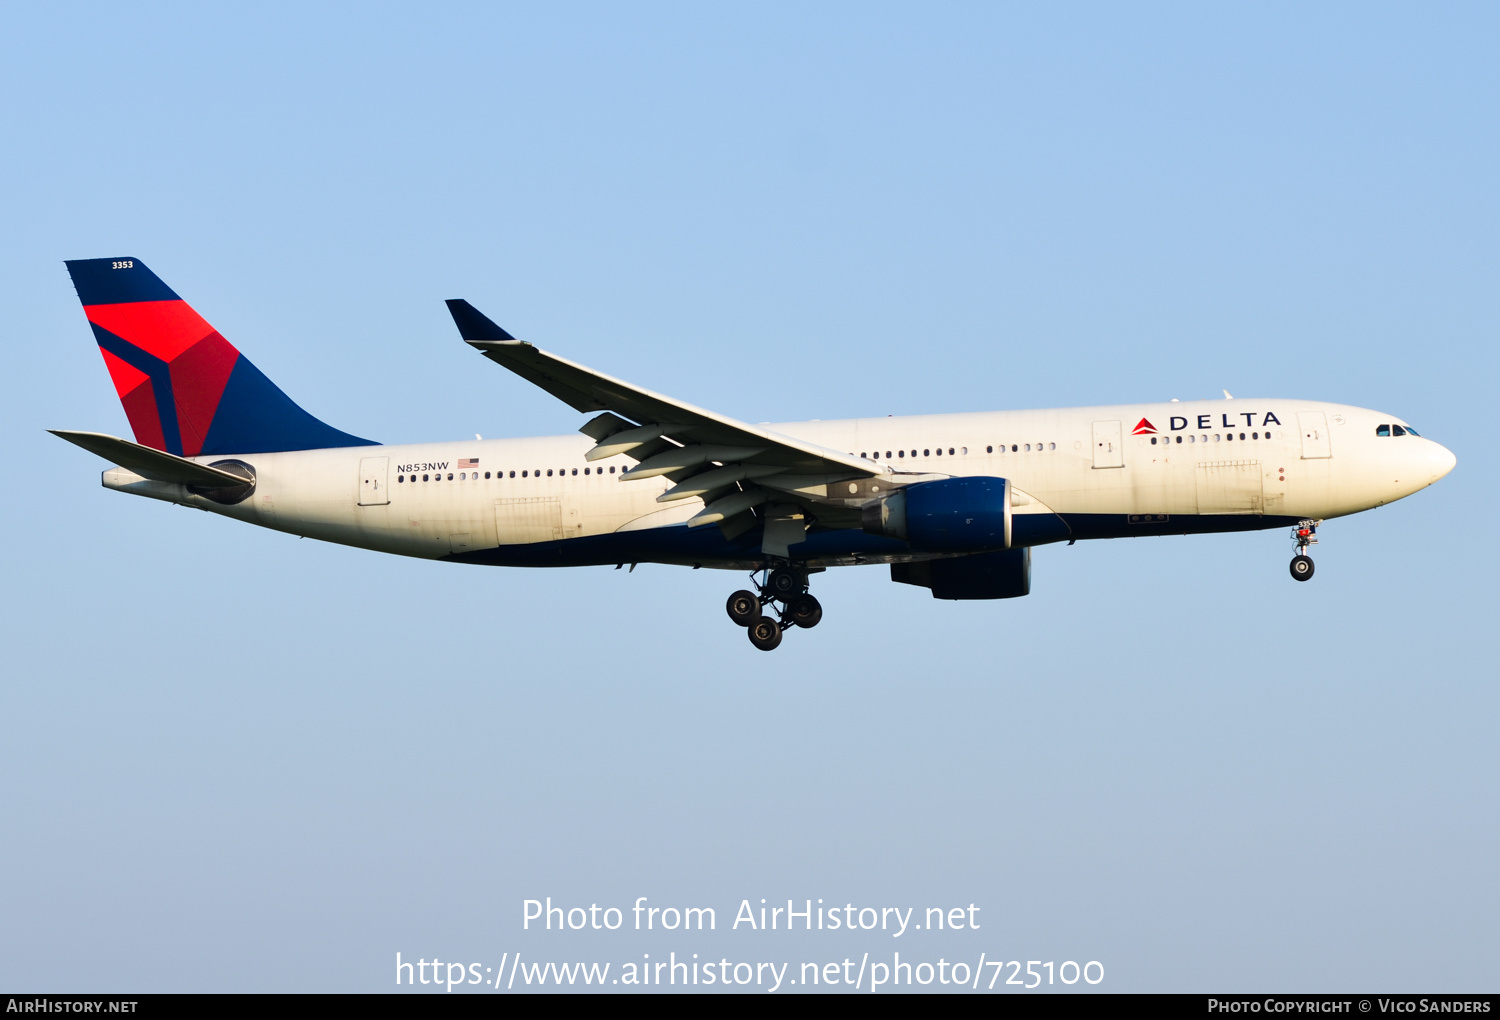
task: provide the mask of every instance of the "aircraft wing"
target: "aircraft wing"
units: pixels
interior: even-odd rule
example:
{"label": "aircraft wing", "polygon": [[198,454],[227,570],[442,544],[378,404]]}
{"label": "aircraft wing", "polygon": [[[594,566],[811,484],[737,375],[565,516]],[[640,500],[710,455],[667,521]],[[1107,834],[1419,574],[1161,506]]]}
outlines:
{"label": "aircraft wing", "polygon": [[871,461],[746,423],[643,389],[516,340],[463,299],[446,302],[464,340],[489,358],[582,412],[603,411],[579,430],[597,443],[587,456],[591,461],[622,454],[640,462],[624,474],[625,480],[665,475],[676,484],[657,498],[662,503],[697,495],[708,505],[690,524],[720,523],[780,494],[795,504],[823,502],[832,483],[878,476],[881,469]]}

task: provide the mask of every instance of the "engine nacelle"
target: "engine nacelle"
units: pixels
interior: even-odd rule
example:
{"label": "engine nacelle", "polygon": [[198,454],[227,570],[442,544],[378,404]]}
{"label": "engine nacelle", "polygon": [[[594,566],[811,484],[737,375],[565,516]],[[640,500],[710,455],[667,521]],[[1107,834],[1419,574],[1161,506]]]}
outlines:
{"label": "engine nacelle", "polygon": [[918,549],[935,552],[974,552],[1009,549],[1012,534],[1011,486],[1008,479],[984,476],[973,476],[918,483],[900,489],[862,511],[862,525],[865,532],[905,540]]}
{"label": "engine nacelle", "polygon": [[911,563],[894,563],[890,568],[892,581],[930,588],[933,598],[951,600],[984,600],[1023,597],[1030,593],[1030,547],[936,559]]}

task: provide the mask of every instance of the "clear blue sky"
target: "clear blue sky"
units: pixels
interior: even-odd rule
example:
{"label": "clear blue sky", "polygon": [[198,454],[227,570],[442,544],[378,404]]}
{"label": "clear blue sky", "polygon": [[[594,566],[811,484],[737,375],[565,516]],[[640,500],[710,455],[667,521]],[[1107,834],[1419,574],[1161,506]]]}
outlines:
{"label": "clear blue sky", "polygon": [[[33,990],[382,990],[396,954],[489,962],[505,951],[619,961],[647,952],[802,960],[908,948],[865,936],[757,942],[724,930],[702,939],[521,933],[520,901],[712,904],[725,920],[743,897],[884,905],[980,904],[983,932],[930,937],[912,953],[1104,962],[1110,990],[1494,990],[1500,977],[1496,619],[1497,111],[1499,13],[1492,4],[1395,5],[240,5],[10,5],[0,26],[0,293],[5,561],[0,601],[0,987]],[[870,567],[819,576],[825,622],[763,656],[723,616],[738,575],[657,567],[530,572],[419,562],[328,546],[102,490],[99,461],[44,434],[47,427],[129,433],[61,260],[141,257],[306,408],[340,428],[387,442],[572,432],[581,417],[470,352],[456,339],[441,299],[465,296],[520,337],[654,389],[752,421],[1216,397],[1314,397],[1390,410],[1457,452],[1458,469],[1431,491],[1325,528],[1314,582],[1292,583],[1284,534],[1148,539],[1041,549],[1027,600],[940,603]]]}

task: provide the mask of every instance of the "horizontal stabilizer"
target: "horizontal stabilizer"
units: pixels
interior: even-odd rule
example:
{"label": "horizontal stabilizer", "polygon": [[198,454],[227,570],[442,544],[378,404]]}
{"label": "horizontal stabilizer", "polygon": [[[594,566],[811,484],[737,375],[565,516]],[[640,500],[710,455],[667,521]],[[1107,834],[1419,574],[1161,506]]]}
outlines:
{"label": "horizontal stabilizer", "polygon": [[213,488],[246,485],[245,477],[119,438],[100,433],[59,430],[47,430],[53,434],[148,479],[164,482]]}

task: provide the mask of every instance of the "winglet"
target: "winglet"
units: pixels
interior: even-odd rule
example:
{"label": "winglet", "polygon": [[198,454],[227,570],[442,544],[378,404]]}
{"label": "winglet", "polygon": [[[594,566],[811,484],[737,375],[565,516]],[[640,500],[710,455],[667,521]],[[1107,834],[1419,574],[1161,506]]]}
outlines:
{"label": "winglet", "polygon": [[450,299],[445,302],[463,339],[467,342],[483,341],[516,343],[516,339],[464,299]]}

